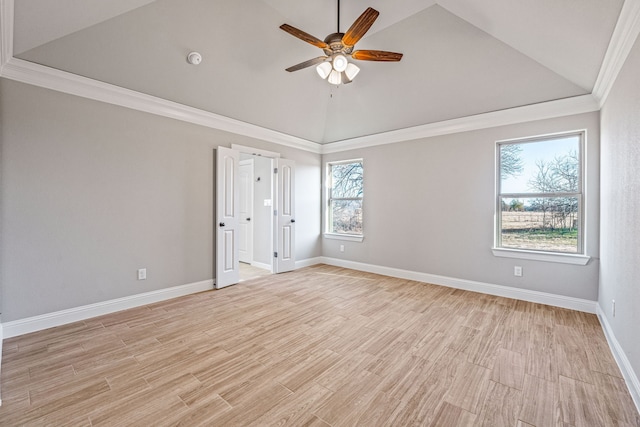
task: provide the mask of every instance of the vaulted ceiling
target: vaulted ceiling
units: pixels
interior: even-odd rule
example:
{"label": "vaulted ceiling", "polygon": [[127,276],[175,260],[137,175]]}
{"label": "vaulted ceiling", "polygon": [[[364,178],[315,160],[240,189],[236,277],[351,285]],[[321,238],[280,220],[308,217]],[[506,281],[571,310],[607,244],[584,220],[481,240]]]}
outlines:
{"label": "vaulted ceiling", "polygon": [[[318,77],[313,66],[290,74],[284,68],[321,55],[322,51],[278,29],[285,22],[322,39],[337,28],[336,0],[15,0],[13,49],[15,57],[168,100],[321,144],[588,94],[593,91],[624,0],[451,0],[341,1],[340,31],[344,31],[369,5],[381,12],[378,19],[356,48],[396,51],[405,54],[400,63],[358,62],[361,72],[351,85],[332,86]],[[204,61],[198,66],[187,64],[186,57],[191,50],[201,52]]]}

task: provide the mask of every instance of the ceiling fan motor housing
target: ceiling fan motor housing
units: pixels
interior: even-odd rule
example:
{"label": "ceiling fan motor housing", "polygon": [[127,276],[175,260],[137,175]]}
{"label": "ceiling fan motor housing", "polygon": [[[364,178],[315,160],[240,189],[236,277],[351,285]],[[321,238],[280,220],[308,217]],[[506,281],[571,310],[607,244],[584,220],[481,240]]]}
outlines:
{"label": "ceiling fan motor housing", "polygon": [[327,36],[324,41],[329,47],[322,50],[329,56],[335,53],[341,52],[345,54],[349,54],[353,51],[353,46],[346,46],[342,43],[342,39],[345,33],[332,33]]}

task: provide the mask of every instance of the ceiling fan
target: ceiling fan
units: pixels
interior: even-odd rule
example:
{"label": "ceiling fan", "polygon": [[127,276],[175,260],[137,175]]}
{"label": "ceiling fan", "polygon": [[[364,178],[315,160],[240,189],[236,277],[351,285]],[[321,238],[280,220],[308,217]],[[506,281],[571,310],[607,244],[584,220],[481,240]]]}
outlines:
{"label": "ceiling fan", "polygon": [[392,62],[399,62],[403,55],[402,53],[374,50],[354,50],[355,45],[371,27],[379,15],[378,11],[370,7],[362,13],[345,33],[340,33],[340,1],[338,0],[338,15],[337,32],[328,35],[323,41],[305,32],[287,24],[280,25],[281,29],[299,39],[322,49],[326,54],[290,67],[285,71],[294,72],[315,65],[318,73],[323,79],[328,79],[330,84],[350,83],[359,72],[359,67],[347,61],[347,56],[357,60]]}

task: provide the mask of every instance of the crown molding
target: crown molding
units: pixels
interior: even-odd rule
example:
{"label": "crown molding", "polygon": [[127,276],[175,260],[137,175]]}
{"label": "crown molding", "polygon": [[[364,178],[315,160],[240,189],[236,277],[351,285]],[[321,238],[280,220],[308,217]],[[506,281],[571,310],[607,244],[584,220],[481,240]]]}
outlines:
{"label": "crown molding", "polygon": [[601,107],[592,95],[585,95],[454,119],[331,143],[324,145],[188,106],[74,74],[16,58],[10,58],[2,69],[1,76],[16,81],[99,101],[233,133],[319,154],[326,154],[399,142],[531,121],[597,111]]}
{"label": "crown molding", "polygon": [[153,114],[233,133],[319,154],[320,146],[313,142],[230,118],[153,96],[52,68],[15,58],[10,58],[3,68],[1,76],[8,79],[57,91]]}
{"label": "crown molding", "polygon": [[602,107],[640,31],[640,0],[625,0],[602,65],[592,94],[557,100],[454,119],[325,144],[321,144],[163,99],[19,59],[13,58],[14,0],[0,0],[0,76],[20,82],[166,117],[233,133],[319,154],[327,154],[399,142],[531,121],[597,111]]}
{"label": "crown molding", "polygon": [[324,145],[321,154],[327,154],[388,144],[450,134],[477,130],[519,123],[598,111],[600,106],[592,94],[573,97],[535,104],[471,116],[449,120],[372,135],[350,139]]}
{"label": "crown molding", "polygon": [[607,50],[605,54],[601,68],[592,92],[594,96],[598,101],[601,108],[603,106],[615,81],[640,33],[640,0],[625,0]]}
{"label": "crown molding", "polygon": [[0,74],[4,66],[13,56],[13,44],[14,10],[14,0],[0,0]]}
{"label": "crown molding", "polygon": [[95,80],[19,59],[13,57],[14,13],[14,0],[0,0],[0,76],[12,80],[128,108],[229,132],[319,154],[320,146],[316,143],[303,139],[181,104]]}

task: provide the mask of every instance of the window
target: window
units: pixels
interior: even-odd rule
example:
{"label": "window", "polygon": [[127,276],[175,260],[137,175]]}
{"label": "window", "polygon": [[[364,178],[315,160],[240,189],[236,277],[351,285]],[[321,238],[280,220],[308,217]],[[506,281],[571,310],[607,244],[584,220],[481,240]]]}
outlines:
{"label": "window", "polygon": [[327,219],[327,233],[345,237],[350,236],[363,236],[363,163],[362,159],[327,163],[327,198],[328,202]]}
{"label": "window", "polygon": [[583,159],[584,133],[580,132],[514,141],[499,142],[497,146],[498,168],[497,178],[496,235],[496,248],[568,254],[584,254],[583,187]]}

